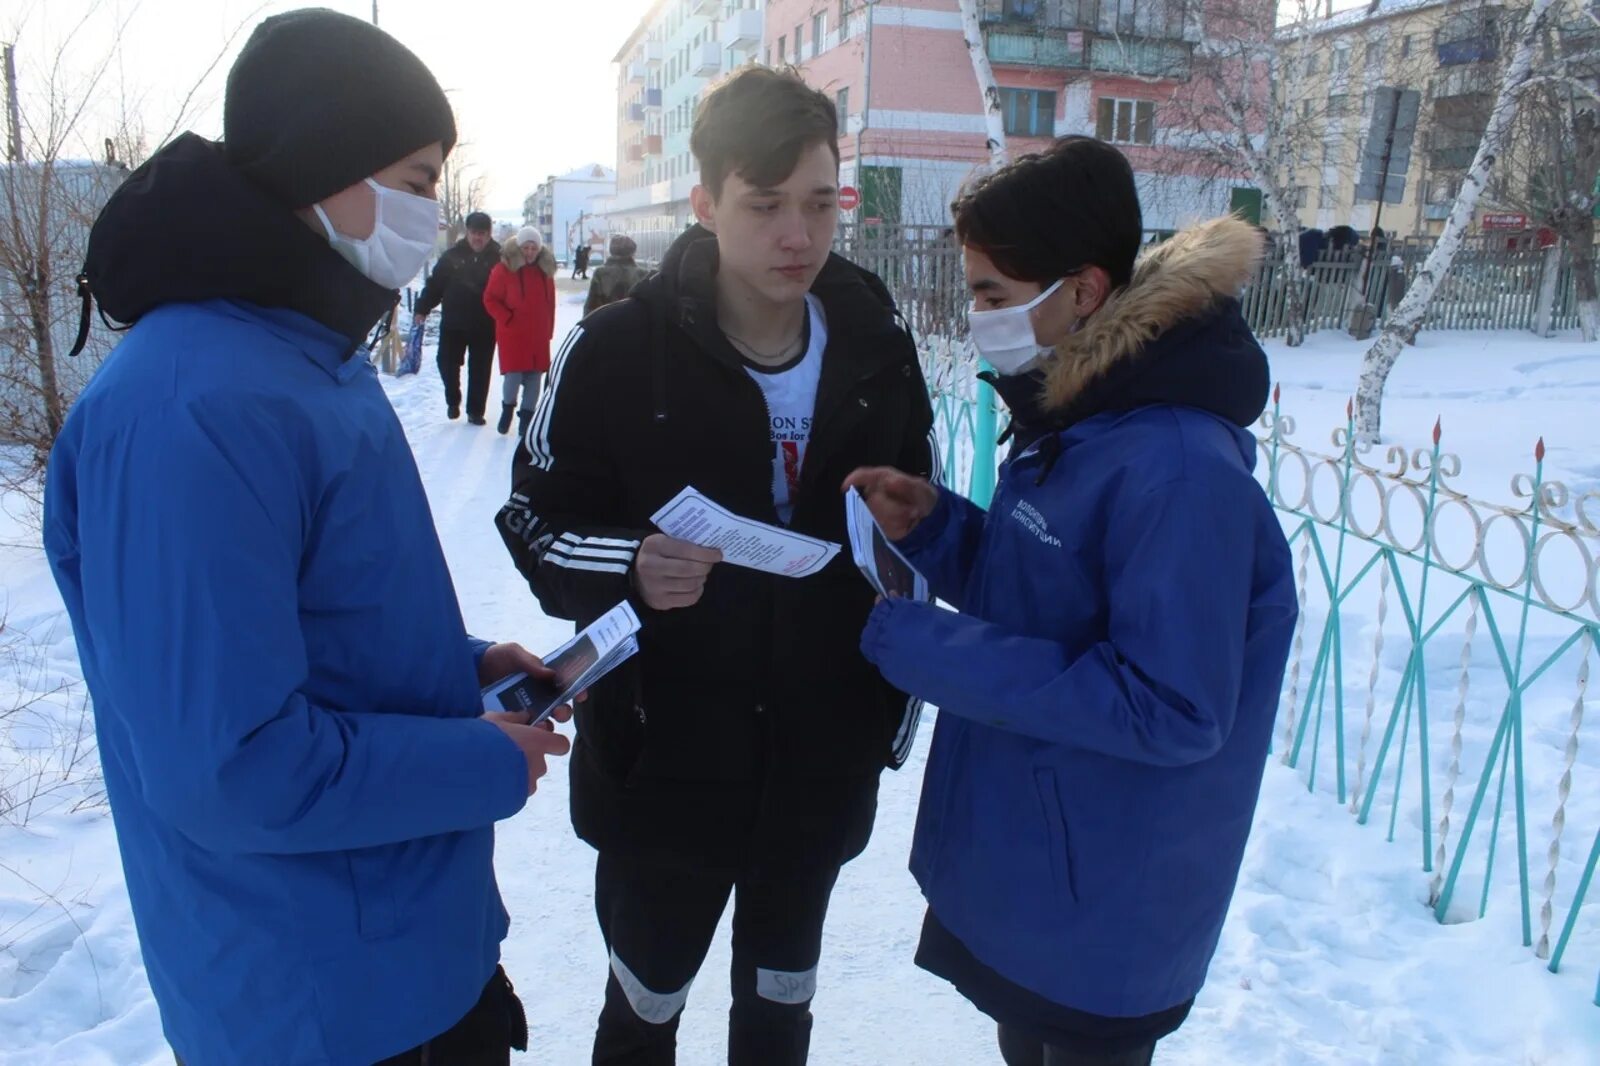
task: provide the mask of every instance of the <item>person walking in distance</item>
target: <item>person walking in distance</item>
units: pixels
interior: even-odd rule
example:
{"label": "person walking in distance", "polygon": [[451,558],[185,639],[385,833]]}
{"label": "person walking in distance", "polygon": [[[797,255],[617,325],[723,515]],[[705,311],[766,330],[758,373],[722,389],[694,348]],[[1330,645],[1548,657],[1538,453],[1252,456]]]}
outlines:
{"label": "person walking in distance", "polygon": [[502,409],[497,428],[501,434],[509,433],[514,411],[519,419],[519,437],[525,434],[538,400],[542,376],[550,367],[550,345],[555,321],[555,259],[535,227],[525,226],[503,246],[501,262],[494,267],[483,296],[483,305],[495,322],[502,380]]}
{"label": "person walking in distance", "polygon": [[574,256],[574,265],[572,279],[588,279],[588,268],[591,257],[591,249],[587,240],[576,249]]}
{"label": "person walking in distance", "polygon": [[455,420],[460,415],[462,399],[461,374],[464,358],[468,364],[467,415],[481,419],[485,412],[495,343],[494,322],[483,305],[483,293],[493,267],[499,262],[501,246],[491,238],[491,218],[483,212],[471,212],[465,220],[466,235],[439,258],[414,306],[413,319],[422,323],[436,308],[442,309],[437,358],[438,366],[445,389],[448,417]]}
{"label": "person walking in distance", "polygon": [[635,262],[637,247],[635,240],[625,235],[620,234],[610,237],[608,257],[593,275],[583,310],[585,317],[601,307],[625,298],[647,274]]}
{"label": "person walking in distance", "polygon": [[516,715],[482,715],[480,688],[517,671],[550,674],[523,648],[468,637],[411,449],[362,342],[430,254],[438,234],[437,182],[457,134],[448,100],[427,68],[396,40],[364,21],[321,9],[278,14],[257,26],[227,76],[221,143],[186,132],[161,149],[116,190],[92,228],[83,274],[104,315],[131,326],[74,406],[53,449],[46,489],[43,543],[77,640],[141,952],[167,1042],[191,1066],[503,1065],[528,1041],[521,1007],[498,960],[510,924],[493,876],[494,824],[519,812],[565,739]]}
{"label": "person walking in distance", "polygon": [[651,515],[689,484],[740,514],[839,543],[848,536],[836,486],[856,465],[881,461],[931,473],[931,408],[914,346],[881,279],[830,252],[837,224],[838,124],[832,99],[789,74],[756,67],[725,81],[702,103],[690,141],[701,172],[692,197],[697,220],[633,296],[588,315],[563,343],[498,525],[515,562],[549,615],[585,622],[627,597],[643,619],[639,655],[597,685],[581,713],[570,808],[577,833],[597,849],[594,902],[609,961],[593,1052],[597,1066],[664,1066],[675,1062],[678,1021],[724,910],[733,901],[733,956],[727,1061],[734,1066],[797,1066],[807,1060],[826,911],[840,869],[870,838],[881,770],[904,759],[919,706],[874,674],[855,644],[874,594],[844,553],[813,577],[794,579],[718,563],[719,553],[651,532]]}

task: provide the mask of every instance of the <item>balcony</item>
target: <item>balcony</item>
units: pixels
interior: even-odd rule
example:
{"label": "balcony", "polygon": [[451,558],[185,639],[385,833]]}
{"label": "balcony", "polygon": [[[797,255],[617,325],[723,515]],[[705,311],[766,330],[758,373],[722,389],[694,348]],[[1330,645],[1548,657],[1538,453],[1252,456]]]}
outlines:
{"label": "balcony", "polygon": [[714,18],[718,17],[723,10],[724,0],[691,0],[691,14]]}
{"label": "balcony", "polygon": [[641,45],[640,56],[646,69],[651,70],[659,69],[663,65],[665,51],[663,43],[657,40],[647,40]]}
{"label": "balcony", "polygon": [[646,72],[642,62],[636,60],[627,64],[626,71],[626,79],[629,83],[638,84],[643,84],[646,80]]}
{"label": "balcony", "polygon": [[751,52],[761,43],[764,27],[764,19],[761,11],[746,9],[739,9],[721,22],[721,37],[720,44],[725,48]]}
{"label": "balcony", "polygon": [[1423,212],[1425,221],[1442,221],[1448,219],[1454,204],[1446,203],[1439,204],[1426,204]]}
{"label": "balcony", "polygon": [[1187,42],[1173,40],[1097,37],[1091,42],[1090,67],[1096,71],[1143,76],[1180,79],[1188,77],[1192,52]]}
{"label": "balcony", "polygon": [[642,102],[645,112],[658,111],[662,108],[662,90],[658,88],[647,88],[644,93]]}
{"label": "balcony", "polygon": [[644,137],[643,147],[644,155],[651,156],[658,156],[662,154],[663,150],[663,139],[661,135],[657,134],[651,134]]}
{"label": "balcony", "polygon": [[1476,154],[1477,145],[1473,144],[1436,148],[1429,152],[1429,168],[1435,171],[1461,171],[1469,168]]}
{"label": "balcony", "polygon": [[631,162],[639,162],[643,160],[644,156],[644,147],[642,143],[635,142],[627,146],[626,151],[626,158]]}
{"label": "balcony", "polygon": [[1452,66],[1470,63],[1489,62],[1496,60],[1498,56],[1498,43],[1494,36],[1485,34],[1467,38],[1448,41],[1442,40],[1437,43],[1438,62],[1440,66]]}
{"label": "balcony", "polygon": [[1081,15],[1078,0],[981,0],[979,14],[981,23],[986,26],[1016,26],[1026,32],[1031,29],[1091,29],[1093,7],[1088,7],[1088,12]]}
{"label": "balcony", "polygon": [[1067,69],[1081,69],[1086,67],[1086,34],[1080,31],[1056,35],[1045,35],[1026,32],[1016,32],[990,27],[985,30],[986,47],[991,63],[999,65]]}
{"label": "balcony", "polygon": [[644,122],[645,118],[645,108],[643,104],[635,102],[628,105],[626,114],[628,122],[632,124],[640,124]]}
{"label": "balcony", "polygon": [[1434,80],[1433,95],[1435,102],[1466,97],[1487,97],[1492,99],[1498,88],[1496,73],[1492,68],[1477,66],[1458,66],[1443,69]]}
{"label": "balcony", "polygon": [[722,72],[723,49],[719,42],[707,41],[691,52],[691,63],[690,72],[693,76],[706,77],[714,77]]}

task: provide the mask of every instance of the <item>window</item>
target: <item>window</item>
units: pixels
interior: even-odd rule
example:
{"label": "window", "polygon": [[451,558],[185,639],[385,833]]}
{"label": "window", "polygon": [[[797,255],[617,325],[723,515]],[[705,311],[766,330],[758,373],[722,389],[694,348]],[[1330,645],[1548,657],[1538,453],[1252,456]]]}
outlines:
{"label": "window", "polygon": [[1314,52],[1306,57],[1304,67],[1305,76],[1309,78],[1313,76],[1317,73],[1318,69],[1317,55]]}
{"label": "window", "polygon": [[812,18],[812,28],[811,54],[814,58],[819,55],[822,47],[823,38],[825,34],[825,14],[819,13]]}
{"label": "window", "polygon": [[1400,52],[1401,58],[1408,58],[1412,55],[1413,41],[1413,36],[1408,34],[1402,37]]}
{"label": "window", "polygon": [[854,5],[852,0],[840,0],[839,7],[840,22],[842,29],[842,33],[848,33],[848,20]]}
{"label": "window", "polygon": [[1347,114],[1349,98],[1347,94],[1331,94],[1328,98],[1328,114],[1333,117],[1339,117]]}
{"label": "window", "polygon": [[777,61],[780,66],[784,64],[786,60],[787,50],[787,36],[780,36],[777,45]]}
{"label": "window", "polygon": [[763,65],[770,67],[772,64],[772,47],[769,45],[764,48],[763,61]]}
{"label": "window", "polygon": [[1096,137],[1102,140],[1116,143],[1148,145],[1153,143],[1154,106],[1152,102],[1103,97],[1099,99]]}
{"label": "window", "polygon": [[1312,109],[1312,102],[1309,100],[1304,100],[1301,105],[1302,118],[1310,118]]}
{"label": "window", "polygon": [[1055,122],[1056,92],[1050,91],[1027,90],[1003,88],[999,92],[1005,132],[1013,135],[1048,137],[1054,136]]}
{"label": "window", "polygon": [[1319,207],[1329,209],[1338,207],[1338,190],[1336,185],[1324,183],[1319,188]]}
{"label": "window", "polygon": [[1348,72],[1350,61],[1350,50],[1348,46],[1342,46],[1335,49],[1332,58],[1331,72],[1335,75],[1342,75]]}
{"label": "window", "polygon": [[836,108],[842,129],[847,128],[849,115],[849,88],[845,87],[837,91],[836,98]]}
{"label": "window", "polygon": [[794,59],[797,64],[804,58],[803,35],[803,24],[794,27]]}

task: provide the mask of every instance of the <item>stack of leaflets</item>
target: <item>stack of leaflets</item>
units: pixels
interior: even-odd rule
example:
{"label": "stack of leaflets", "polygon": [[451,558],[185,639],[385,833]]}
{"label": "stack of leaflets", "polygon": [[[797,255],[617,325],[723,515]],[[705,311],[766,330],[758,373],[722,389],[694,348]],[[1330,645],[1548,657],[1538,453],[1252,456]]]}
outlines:
{"label": "stack of leaflets", "polygon": [[625,600],[607,612],[565,644],[543,658],[544,664],[555,673],[554,679],[535,678],[525,673],[514,674],[483,690],[483,708],[487,711],[530,712],[530,725],[543,721],[560,705],[570,703],[578,695],[637,652],[640,621],[632,608]]}
{"label": "stack of leaflets", "polygon": [[900,597],[922,601],[930,600],[931,596],[927,581],[894,546],[876,522],[865,500],[855,487],[850,487],[846,494],[846,518],[852,553],[858,567],[871,585],[884,597]]}
{"label": "stack of leaflets", "polygon": [[705,496],[691,486],[684,489],[652,517],[653,523],[667,535],[702,547],[720,549],[724,562],[783,576],[801,578],[813,575],[824,569],[840,550],[839,545],[735,514]]}

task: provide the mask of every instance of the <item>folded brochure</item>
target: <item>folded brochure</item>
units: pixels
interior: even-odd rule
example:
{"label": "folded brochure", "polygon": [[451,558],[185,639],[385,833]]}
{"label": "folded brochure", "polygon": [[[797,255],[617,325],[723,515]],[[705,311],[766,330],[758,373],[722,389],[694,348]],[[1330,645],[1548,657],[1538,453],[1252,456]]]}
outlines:
{"label": "folded brochure", "polygon": [[931,598],[927,581],[895,547],[876,522],[865,499],[855,487],[847,489],[845,501],[847,525],[854,560],[866,579],[882,596],[924,600]]}
{"label": "folded brochure", "polygon": [[530,711],[532,724],[542,721],[558,706],[567,703],[637,652],[640,622],[632,607],[624,600],[542,660],[555,674],[554,679],[536,678],[524,673],[514,674],[482,690],[485,711]]}
{"label": "folded brochure", "polygon": [[721,550],[724,562],[784,576],[800,578],[820,572],[840,550],[839,545],[735,514],[705,496],[692,487],[686,487],[652,517],[653,523],[667,535],[699,546]]}

